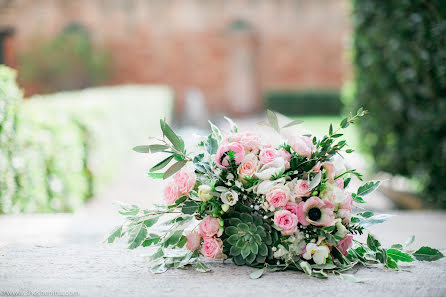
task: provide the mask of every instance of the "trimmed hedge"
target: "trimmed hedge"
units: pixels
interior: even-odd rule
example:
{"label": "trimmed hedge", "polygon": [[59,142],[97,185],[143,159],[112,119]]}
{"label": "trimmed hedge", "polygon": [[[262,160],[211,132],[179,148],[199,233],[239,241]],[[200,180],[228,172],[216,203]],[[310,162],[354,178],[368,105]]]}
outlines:
{"label": "trimmed hedge", "polygon": [[339,91],[323,90],[318,91],[314,90],[303,91],[299,90],[271,90],[266,93],[265,98],[265,107],[286,115],[303,115],[340,114],[342,107]]}
{"label": "trimmed hedge", "polygon": [[353,1],[354,48],[353,57],[355,76],[353,91],[356,107],[363,106],[370,111],[370,116],[360,122],[364,147],[369,149],[375,158],[377,169],[419,180],[421,187],[422,199],[428,205],[446,208],[446,44],[446,2],[439,0],[424,1],[396,0],[382,1]]}
{"label": "trimmed hedge", "polygon": [[169,115],[172,102],[172,92],[165,87],[125,86],[100,88],[35,97],[25,101],[21,104],[17,114],[17,124],[14,137],[16,146],[11,155],[8,164],[13,164],[15,183],[12,188],[13,196],[10,203],[4,203],[3,194],[1,198],[2,206],[0,213],[37,212],[69,212],[75,210],[87,199],[103,190],[120,167],[132,152],[131,147],[136,143],[143,142],[147,131],[154,131],[159,123],[159,117]]}

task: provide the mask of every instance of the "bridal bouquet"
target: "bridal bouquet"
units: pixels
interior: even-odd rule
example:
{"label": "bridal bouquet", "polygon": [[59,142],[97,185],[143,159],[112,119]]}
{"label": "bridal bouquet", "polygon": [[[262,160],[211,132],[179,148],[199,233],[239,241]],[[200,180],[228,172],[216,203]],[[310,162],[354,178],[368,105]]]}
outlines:
{"label": "bridal bouquet", "polygon": [[195,153],[187,152],[183,140],[170,127],[165,120],[161,120],[162,138],[155,139],[153,144],[134,147],[136,152],[164,154],[165,158],[150,169],[149,177],[170,180],[164,191],[165,205],[157,205],[151,210],[141,209],[135,205],[121,204],[120,213],[126,217],[124,224],[116,228],[108,238],[108,243],[127,234],[129,248],[144,247],[154,247],[150,260],[152,272],[163,272],[172,267],[180,269],[190,264],[203,273],[210,270],[199,258],[220,259],[230,259],[237,265],[245,265],[257,268],[250,276],[256,279],[268,271],[295,270],[320,278],[326,278],[329,273],[340,274],[342,278],[352,281],[358,281],[354,276],[342,273],[358,264],[367,265],[381,264],[390,269],[399,269],[398,262],[431,261],[444,257],[439,251],[428,247],[422,247],[415,251],[409,247],[415,238],[411,238],[404,244],[396,244],[388,249],[383,248],[378,240],[369,232],[365,243],[355,240],[355,236],[365,233],[364,228],[384,221],[390,216],[366,211],[354,212],[355,204],[365,204],[365,197],[378,187],[380,181],[368,181],[354,191],[348,187],[353,177],[362,180],[362,175],[354,169],[346,169],[341,157],[352,152],[345,140],[339,140],[344,130],[367,112],[360,108],[357,113],[344,119],[335,130],[331,124],[326,135],[321,140],[309,134],[289,133],[287,137],[283,130],[290,130],[302,121],[292,121],[281,128],[276,113],[267,111],[268,121],[262,124],[275,130],[280,144],[274,144],[254,133],[240,132],[234,122],[227,118],[231,130],[225,133],[211,123],[212,133],[199,142]]}

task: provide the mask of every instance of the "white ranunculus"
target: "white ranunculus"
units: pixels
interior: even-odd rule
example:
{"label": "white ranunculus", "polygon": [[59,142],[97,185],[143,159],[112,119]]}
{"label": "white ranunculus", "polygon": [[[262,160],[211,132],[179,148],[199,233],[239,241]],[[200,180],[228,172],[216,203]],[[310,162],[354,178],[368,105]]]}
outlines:
{"label": "white ranunculus", "polygon": [[201,201],[207,201],[211,199],[212,197],[212,195],[210,193],[212,192],[212,188],[210,186],[203,184],[198,187],[198,196]]}
{"label": "white ranunculus", "polygon": [[285,178],[281,178],[273,181],[269,180],[265,180],[259,183],[256,188],[254,192],[259,195],[268,193],[270,190],[270,189],[279,184],[284,184],[285,182]]}
{"label": "white ranunculus", "polygon": [[222,193],[220,198],[223,203],[228,205],[231,206],[235,205],[236,204],[238,200],[238,196],[237,192],[233,191],[229,191]]}
{"label": "white ranunculus", "polygon": [[313,261],[317,264],[321,265],[326,263],[326,259],[328,256],[330,251],[329,250],[327,246],[323,245],[318,246],[314,243],[308,243],[306,246],[306,251],[302,256],[304,259],[308,260],[313,259]]}
{"label": "white ranunculus", "polygon": [[273,161],[264,165],[255,173],[256,177],[257,177],[262,180],[269,180],[273,175],[277,175],[281,172],[285,171],[285,162],[283,158],[282,157],[278,157]]}

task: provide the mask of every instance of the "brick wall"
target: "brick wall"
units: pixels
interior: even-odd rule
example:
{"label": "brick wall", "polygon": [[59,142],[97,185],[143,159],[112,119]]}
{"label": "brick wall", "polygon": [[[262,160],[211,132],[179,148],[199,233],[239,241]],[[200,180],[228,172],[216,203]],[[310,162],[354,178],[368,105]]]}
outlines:
{"label": "brick wall", "polygon": [[[69,24],[75,22],[86,27],[95,43],[107,46],[113,53],[113,75],[108,84],[136,83],[167,84],[175,88],[177,99],[177,109],[182,110],[185,92],[191,88],[199,88],[203,93],[209,108],[213,111],[240,113],[250,112],[260,108],[262,91],[271,88],[340,88],[345,77],[349,75],[349,67],[345,58],[345,45],[349,32],[347,0],[120,0],[0,0],[0,27],[12,27],[15,31],[13,48],[17,51],[33,45],[28,43],[29,37],[38,32],[51,36],[56,34]],[[11,65],[15,62],[13,57],[9,57]],[[239,105],[240,100],[244,100],[245,104]]]}

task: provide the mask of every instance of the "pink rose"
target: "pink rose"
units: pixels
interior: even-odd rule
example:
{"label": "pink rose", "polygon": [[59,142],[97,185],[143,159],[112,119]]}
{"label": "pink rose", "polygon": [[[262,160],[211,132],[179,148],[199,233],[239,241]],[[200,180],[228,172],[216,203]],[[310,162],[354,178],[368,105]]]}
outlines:
{"label": "pink rose", "polygon": [[307,158],[311,158],[311,156],[313,149],[312,139],[306,136],[293,136],[289,138],[289,143],[292,149],[298,154],[302,156],[306,156]]}
{"label": "pink rose", "polygon": [[300,223],[304,226],[310,225],[311,224],[317,226],[324,226],[326,227],[334,225],[334,203],[327,200],[323,200],[318,197],[313,196],[308,199],[304,202],[299,203],[298,208],[298,214],[297,216]]}
{"label": "pink rose", "polygon": [[181,196],[185,195],[192,191],[195,185],[196,180],[196,176],[194,172],[192,170],[188,169],[183,169],[179,171],[174,175],[174,180],[178,187],[178,190]]}
{"label": "pink rose", "polygon": [[353,239],[353,235],[349,234],[343,240],[339,241],[337,248],[344,256],[347,256],[348,254],[348,250],[352,247],[353,243],[352,244]]}
{"label": "pink rose", "polygon": [[168,205],[173,205],[175,202],[180,196],[180,195],[177,184],[173,183],[169,183],[165,189],[164,190],[164,197],[167,204]]}
{"label": "pink rose", "polygon": [[333,180],[335,177],[335,175],[336,169],[333,163],[329,162],[324,162],[323,161],[322,166],[326,171],[327,173],[327,177],[329,180]]}
{"label": "pink rose", "polygon": [[204,237],[211,237],[215,235],[219,237],[220,236],[222,235],[222,231],[220,228],[220,223],[219,219],[215,218],[212,216],[208,216],[202,220],[199,225],[200,234]]}
{"label": "pink rose", "polygon": [[292,156],[291,155],[288,151],[282,148],[281,150],[277,151],[278,156],[283,158],[285,162],[285,166],[287,169],[290,168],[290,161]]}
{"label": "pink rose", "polygon": [[247,154],[238,168],[237,171],[240,177],[243,178],[246,176],[248,177],[252,177],[255,173],[258,167],[259,162],[257,158],[253,153],[248,153],[250,154]]}
{"label": "pink rose", "polygon": [[281,210],[274,213],[274,221],[275,225],[281,228],[282,228],[281,233],[284,235],[292,235],[297,229],[298,220],[296,215],[287,210]]}
{"label": "pink rose", "polygon": [[186,234],[187,243],[186,244],[186,248],[189,250],[194,251],[200,248],[201,240],[201,236],[199,232],[190,232]]}
{"label": "pink rose", "polygon": [[289,211],[297,216],[298,210],[298,204],[293,202],[289,202],[282,208]]}
{"label": "pink rose", "polygon": [[270,205],[276,208],[282,207],[286,205],[290,198],[290,191],[288,187],[281,185],[279,185],[274,187],[269,190],[266,195],[266,199]]}
{"label": "pink rose", "polygon": [[223,244],[221,239],[212,237],[205,237],[202,245],[201,252],[202,255],[208,258],[215,259],[219,258],[222,254],[223,248]]}
{"label": "pink rose", "polygon": [[311,191],[309,188],[309,184],[308,181],[304,180],[297,180],[294,187],[294,192],[296,196],[297,197],[301,198],[302,197],[307,197],[310,195]]}
{"label": "pink rose", "polygon": [[261,150],[259,156],[260,161],[262,164],[266,164],[271,162],[274,161],[277,156],[277,154],[275,150],[271,148],[265,148]]}
{"label": "pink rose", "polygon": [[258,152],[261,145],[260,136],[257,134],[249,132],[244,132],[246,133],[235,133],[231,135],[227,138],[227,142],[235,142],[239,143],[243,146],[245,150],[250,151],[256,153]]}
{"label": "pink rose", "polygon": [[216,154],[215,159],[217,166],[224,169],[230,167],[230,162],[229,164],[230,159],[228,153],[230,151],[232,151],[234,155],[235,164],[238,165],[243,161],[245,155],[245,151],[242,145],[238,143],[234,142],[230,143],[222,143],[218,149],[218,150]]}
{"label": "pink rose", "polygon": [[344,179],[342,178],[337,178],[335,181],[336,185],[341,189],[343,190],[344,188]]}

